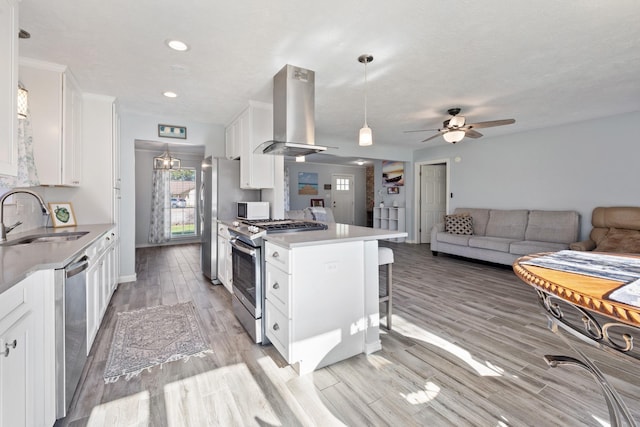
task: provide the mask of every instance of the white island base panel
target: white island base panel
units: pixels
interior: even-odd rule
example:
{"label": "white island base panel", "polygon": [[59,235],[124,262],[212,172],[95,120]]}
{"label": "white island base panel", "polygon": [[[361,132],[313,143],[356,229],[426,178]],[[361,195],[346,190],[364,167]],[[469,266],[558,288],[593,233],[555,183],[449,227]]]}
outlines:
{"label": "white island base panel", "polygon": [[379,334],[378,273],[378,263],[377,240],[362,240],[296,247],[283,247],[268,241],[266,247],[266,334],[280,354],[302,375],[361,353],[371,353],[381,349]]}

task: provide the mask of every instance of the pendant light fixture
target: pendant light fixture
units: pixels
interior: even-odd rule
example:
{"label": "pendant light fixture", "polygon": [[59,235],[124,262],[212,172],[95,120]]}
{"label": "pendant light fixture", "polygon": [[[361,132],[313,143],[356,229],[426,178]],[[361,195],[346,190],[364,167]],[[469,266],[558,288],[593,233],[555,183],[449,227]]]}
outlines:
{"label": "pendant light fixture", "polygon": [[168,146],[166,150],[161,156],[154,157],[153,160],[154,169],[166,170],[175,169],[181,169],[181,160],[177,158],[171,157]]}
{"label": "pendant light fixture", "polygon": [[28,107],[28,92],[23,85],[19,81],[18,85],[17,96],[17,113],[18,119],[26,119],[27,115]]}
{"label": "pendant light fixture", "polygon": [[372,131],[369,127],[367,123],[367,64],[373,61],[373,56],[369,54],[363,54],[358,57],[358,61],[364,64],[365,69],[364,76],[365,87],[364,106],[364,126],[360,129],[359,136],[359,146],[370,146],[373,144],[372,135]]}

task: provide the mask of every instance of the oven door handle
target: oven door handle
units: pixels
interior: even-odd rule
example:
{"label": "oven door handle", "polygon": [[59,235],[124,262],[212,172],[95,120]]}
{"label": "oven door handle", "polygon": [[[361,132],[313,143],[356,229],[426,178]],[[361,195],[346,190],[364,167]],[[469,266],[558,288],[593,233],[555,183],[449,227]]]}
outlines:
{"label": "oven door handle", "polygon": [[255,258],[257,256],[257,252],[255,248],[252,248],[239,240],[235,238],[231,238],[230,241],[232,248],[237,250],[250,256]]}

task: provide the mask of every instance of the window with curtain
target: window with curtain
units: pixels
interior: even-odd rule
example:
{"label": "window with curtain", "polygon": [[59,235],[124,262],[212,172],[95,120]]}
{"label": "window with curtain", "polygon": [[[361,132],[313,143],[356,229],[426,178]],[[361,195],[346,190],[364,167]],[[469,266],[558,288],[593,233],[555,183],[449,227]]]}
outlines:
{"label": "window with curtain", "polygon": [[170,180],[171,204],[171,238],[190,237],[196,235],[196,202],[197,198],[196,189],[196,170],[192,168],[183,168],[171,170]]}

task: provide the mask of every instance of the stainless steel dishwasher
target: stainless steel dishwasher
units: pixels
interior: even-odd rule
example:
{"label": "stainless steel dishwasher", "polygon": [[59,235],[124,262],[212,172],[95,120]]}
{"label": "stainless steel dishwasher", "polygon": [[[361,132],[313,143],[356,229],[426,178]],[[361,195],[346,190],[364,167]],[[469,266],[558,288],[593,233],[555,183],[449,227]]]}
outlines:
{"label": "stainless steel dishwasher", "polygon": [[55,270],[55,306],[56,348],[56,418],[61,418],[65,416],[81,376],[87,357],[87,329],[86,272],[89,262],[85,253],[70,263],[63,269]]}

